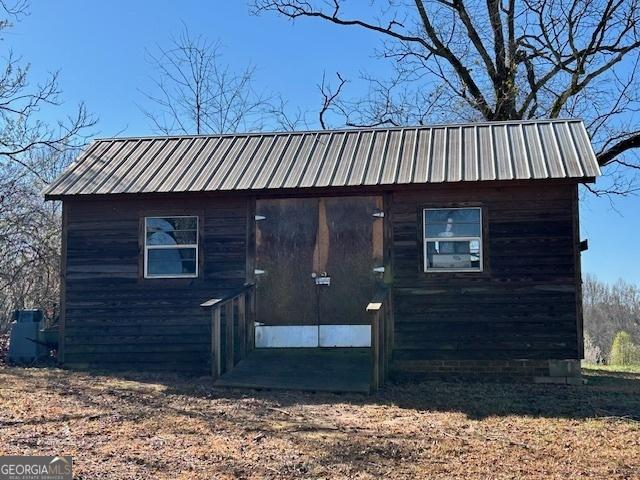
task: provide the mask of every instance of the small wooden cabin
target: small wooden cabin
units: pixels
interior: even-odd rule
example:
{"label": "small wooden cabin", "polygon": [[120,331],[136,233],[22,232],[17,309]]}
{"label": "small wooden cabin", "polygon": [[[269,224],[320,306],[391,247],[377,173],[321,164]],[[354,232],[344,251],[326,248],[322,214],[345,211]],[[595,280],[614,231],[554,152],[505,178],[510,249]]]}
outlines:
{"label": "small wooden cabin", "polygon": [[344,389],[363,382],[376,387],[388,377],[439,376],[521,377],[563,382],[574,373],[583,354],[582,331],[578,184],[593,181],[600,171],[582,121],[550,120],[403,128],[102,139],[94,141],[45,193],[47,199],[63,201],[62,289],[59,360],[68,367],[181,371],[196,374],[212,373],[221,383],[267,386],[274,377],[314,389],[323,372]]}

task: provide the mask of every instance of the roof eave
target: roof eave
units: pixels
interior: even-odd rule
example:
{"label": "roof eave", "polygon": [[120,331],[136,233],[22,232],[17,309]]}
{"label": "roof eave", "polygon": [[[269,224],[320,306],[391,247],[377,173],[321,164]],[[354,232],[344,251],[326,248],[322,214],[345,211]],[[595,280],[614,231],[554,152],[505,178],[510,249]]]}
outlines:
{"label": "roof eave", "polygon": [[326,195],[326,191],[334,191],[336,196],[347,195],[351,192],[365,191],[384,191],[427,188],[434,186],[441,186],[445,185],[471,188],[481,184],[493,186],[506,185],[539,184],[544,182],[555,184],[563,183],[568,184],[595,183],[597,177],[566,177],[560,178],[517,179],[501,180],[477,180],[469,181],[392,184],[354,185],[338,187],[327,186],[323,187],[306,187],[271,189],[221,190],[181,191],[105,193],[95,194],[88,193],[66,194],[45,193],[44,197],[45,201],[63,201],[73,199],[94,199],[101,198],[106,199],[115,197],[122,198],[131,198],[143,196],[186,195],[244,196],[295,195],[301,192],[308,195]]}

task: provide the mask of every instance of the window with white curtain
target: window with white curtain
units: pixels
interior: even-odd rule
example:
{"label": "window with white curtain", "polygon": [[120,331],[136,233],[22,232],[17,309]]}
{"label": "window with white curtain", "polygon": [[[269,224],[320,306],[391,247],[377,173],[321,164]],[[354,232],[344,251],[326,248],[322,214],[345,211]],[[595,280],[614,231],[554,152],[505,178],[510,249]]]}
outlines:
{"label": "window with white curtain", "polygon": [[463,272],[482,271],[483,267],[482,250],[482,210],[478,207],[471,208],[428,208],[423,210],[424,242],[424,272]]}

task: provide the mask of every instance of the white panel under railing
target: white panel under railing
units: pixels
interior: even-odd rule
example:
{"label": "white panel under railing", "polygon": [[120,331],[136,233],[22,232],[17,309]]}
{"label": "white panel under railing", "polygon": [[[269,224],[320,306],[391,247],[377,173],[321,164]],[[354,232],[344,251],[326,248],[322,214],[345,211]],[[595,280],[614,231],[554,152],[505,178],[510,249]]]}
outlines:
{"label": "white panel under railing", "polygon": [[303,348],[326,347],[371,347],[371,327],[367,325],[336,325],[306,326],[266,326],[256,325],[255,330],[255,348]]}

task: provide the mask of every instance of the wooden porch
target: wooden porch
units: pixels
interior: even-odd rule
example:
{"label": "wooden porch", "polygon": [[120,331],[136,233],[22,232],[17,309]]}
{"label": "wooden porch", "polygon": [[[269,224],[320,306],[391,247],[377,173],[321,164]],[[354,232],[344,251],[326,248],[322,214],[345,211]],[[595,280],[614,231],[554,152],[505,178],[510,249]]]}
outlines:
{"label": "wooden porch", "polygon": [[376,391],[383,385],[387,375],[392,327],[389,321],[390,298],[388,289],[382,288],[365,308],[371,318],[371,348],[255,348],[255,284],[250,283],[222,298],[211,299],[200,306],[211,309],[211,373],[216,386],[239,388],[368,393]]}
{"label": "wooden porch", "polygon": [[225,373],[215,382],[216,386],[239,388],[315,391],[369,393],[371,384],[371,354],[369,348],[265,348],[253,350],[230,371]]}

